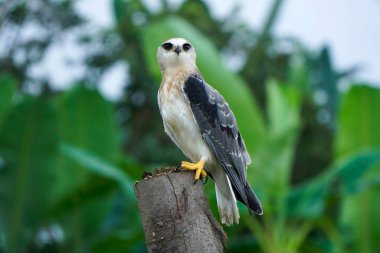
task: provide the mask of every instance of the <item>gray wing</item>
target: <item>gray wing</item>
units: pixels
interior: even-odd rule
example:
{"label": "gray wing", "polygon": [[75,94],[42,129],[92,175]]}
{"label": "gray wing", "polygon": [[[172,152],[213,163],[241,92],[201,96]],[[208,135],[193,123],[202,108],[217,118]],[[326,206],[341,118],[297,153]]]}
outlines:
{"label": "gray wing", "polygon": [[246,177],[246,167],[251,161],[240,133],[238,129],[235,117],[225,100],[216,90],[211,87],[198,77],[194,75],[186,79],[183,89],[184,93],[196,120],[203,138],[214,154],[228,176],[231,182],[236,198],[257,213],[262,213],[261,204],[253,192],[248,183]]}

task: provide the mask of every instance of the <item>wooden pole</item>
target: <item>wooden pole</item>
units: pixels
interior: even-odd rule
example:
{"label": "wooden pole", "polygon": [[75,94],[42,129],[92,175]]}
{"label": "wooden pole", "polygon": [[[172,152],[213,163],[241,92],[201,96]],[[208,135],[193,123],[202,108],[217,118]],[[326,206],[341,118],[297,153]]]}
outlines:
{"label": "wooden pole", "polygon": [[139,211],[141,216],[148,252],[164,252],[195,253],[193,252],[206,253],[223,252],[225,248],[227,238],[222,228],[215,219],[210,210],[207,198],[205,194],[203,185],[200,180],[194,185],[194,173],[189,171],[174,172],[173,168],[166,168],[158,173],[148,176],[143,180],[135,183],[135,193],[137,197]]}

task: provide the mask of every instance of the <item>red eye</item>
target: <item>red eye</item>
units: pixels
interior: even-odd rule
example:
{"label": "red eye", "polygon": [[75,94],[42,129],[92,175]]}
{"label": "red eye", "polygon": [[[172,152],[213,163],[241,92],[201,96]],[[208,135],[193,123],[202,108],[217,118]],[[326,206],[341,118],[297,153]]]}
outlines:
{"label": "red eye", "polygon": [[185,43],[183,46],[183,50],[186,51],[190,50],[191,46],[189,43]]}
{"label": "red eye", "polygon": [[171,50],[173,46],[173,44],[168,42],[166,43],[165,43],[161,46],[166,50]]}

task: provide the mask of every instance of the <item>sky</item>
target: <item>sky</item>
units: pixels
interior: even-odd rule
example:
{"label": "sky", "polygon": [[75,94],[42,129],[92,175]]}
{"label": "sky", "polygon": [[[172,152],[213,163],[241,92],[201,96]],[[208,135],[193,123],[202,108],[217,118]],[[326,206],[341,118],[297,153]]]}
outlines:
{"label": "sky", "polygon": [[[334,63],[338,68],[345,69],[354,66],[359,66],[361,70],[357,79],[380,85],[380,0],[319,0],[315,1],[295,0],[284,0],[283,7],[274,29],[275,34],[279,36],[290,36],[298,38],[309,48],[317,50],[324,45],[330,45]],[[214,7],[215,14],[219,16],[223,16],[236,4],[241,4],[241,18],[255,28],[260,28],[264,21],[267,13],[272,1],[227,0],[223,5],[218,4],[219,0],[209,0],[210,5]]]}
{"label": "sky", "polygon": [[[380,86],[380,0],[320,0],[316,1],[296,0],[284,0],[283,8],[274,28],[275,35],[282,37],[295,37],[301,40],[308,49],[317,51],[324,45],[330,45],[333,63],[337,68],[343,70],[357,65],[361,71],[356,75],[357,80],[368,82]],[[40,71],[51,73],[50,77],[57,85],[57,89],[63,89],[85,70],[81,69],[80,61],[86,51],[75,46],[73,39],[69,37],[51,48],[47,58],[39,67]],[[255,29],[259,29],[262,25],[272,2],[268,0],[224,0],[222,5],[219,0],[207,0],[213,14],[217,17],[223,17],[236,5],[240,6],[240,18]],[[76,10],[90,21],[91,25],[94,29],[113,26],[112,0],[81,0],[76,2]],[[127,63],[119,62],[109,70],[100,82],[100,91],[111,100],[120,99],[127,75]],[[65,67],[66,57],[73,58],[72,62],[77,62],[78,65],[74,72],[71,67]],[[159,0],[143,0],[153,9],[159,8]],[[172,0],[178,4],[179,0]]]}

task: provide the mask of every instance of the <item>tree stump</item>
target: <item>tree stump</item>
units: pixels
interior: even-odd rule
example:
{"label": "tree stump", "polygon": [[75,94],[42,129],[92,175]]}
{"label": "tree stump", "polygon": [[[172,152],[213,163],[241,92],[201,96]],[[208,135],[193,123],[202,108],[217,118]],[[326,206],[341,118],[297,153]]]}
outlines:
{"label": "tree stump", "polygon": [[147,176],[141,181],[135,183],[135,193],[137,197],[139,211],[141,216],[148,252],[186,252],[190,253],[223,252],[225,248],[227,238],[222,228],[212,215],[204,189],[201,180],[194,184],[194,173],[189,171],[175,172],[175,168],[166,168]]}

